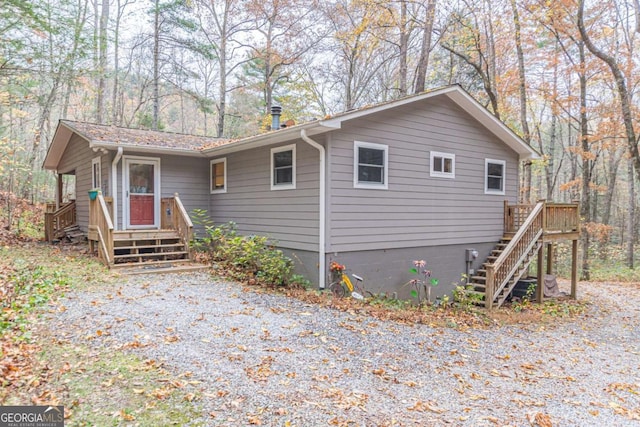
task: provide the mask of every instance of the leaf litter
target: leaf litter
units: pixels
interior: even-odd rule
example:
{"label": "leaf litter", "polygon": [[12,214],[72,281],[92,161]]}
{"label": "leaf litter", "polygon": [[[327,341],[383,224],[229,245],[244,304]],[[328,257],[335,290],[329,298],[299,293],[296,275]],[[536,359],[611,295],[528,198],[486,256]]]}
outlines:
{"label": "leaf litter", "polygon": [[[314,303],[285,296],[251,291],[229,282],[218,283],[206,274],[192,274],[125,278],[71,293],[49,312],[40,326],[60,333],[63,350],[78,354],[55,366],[33,359],[40,347],[2,347],[3,394],[19,388],[35,402],[59,402],[69,408],[70,423],[100,415],[89,413],[77,385],[80,378],[98,374],[92,364],[115,351],[136,358],[112,365],[112,370],[100,373],[97,384],[105,393],[142,398],[142,410],[124,406],[112,410],[109,415],[127,423],[144,423],[145,411],[170,411],[162,402],[177,398],[194,409],[185,421],[192,425],[341,425],[402,426],[433,425],[488,426],[635,425],[640,418],[639,312],[638,287],[621,284],[580,284],[585,293],[579,297],[591,302],[584,315],[557,323],[506,324],[479,322],[463,328],[445,328],[426,318],[416,324],[409,316],[399,318],[340,301]],[[156,379],[137,381],[133,378],[148,369]],[[41,387],[65,382],[77,388]],[[11,359],[16,350],[32,359]]]}

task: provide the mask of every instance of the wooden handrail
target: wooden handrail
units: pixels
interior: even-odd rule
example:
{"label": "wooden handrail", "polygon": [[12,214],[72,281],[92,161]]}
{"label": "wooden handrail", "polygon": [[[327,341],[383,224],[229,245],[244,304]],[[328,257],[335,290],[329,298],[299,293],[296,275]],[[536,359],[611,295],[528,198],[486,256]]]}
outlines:
{"label": "wooden handrail", "polygon": [[95,231],[95,236],[90,236],[90,238],[96,237],[99,243],[98,250],[99,255],[108,266],[112,265],[114,252],[113,245],[113,233],[114,227],[110,216],[108,207],[106,201],[99,190],[96,198],[90,201],[90,218],[89,225],[90,231]]}
{"label": "wooden handrail", "polygon": [[182,203],[178,193],[174,193],[174,197],[166,197],[161,199],[161,209],[162,213],[161,218],[161,228],[175,230],[180,236],[185,249],[188,253],[189,258],[191,258],[191,243],[193,236],[193,224],[187,212]]}
{"label": "wooden handrail", "polygon": [[188,253],[189,260],[191,257],[191,243],[193,236],[193,224],[177,192],[174,196],[175,209],[179,215],[174,215],[175,228],[183,239],[184,246]]}
{"label": "wooden handrail", "polygon": [[544,202],[538,202],[528,216],[522,225],[502,252],[494,262],[486,266],[486,279],[485,304],[488,309],[491,308],[495,299],[502,291],[536,243],[541,237],[543,233],[544,216],[546,211]]}
{"label": "wooden handrail", "polygon": [[56,238],[60,237],[58,233],[68,227],[77,224],[77,213],[75,201],[69,201],[63,205],[57,210],[51,211],[53,204],[47,204],[47,212],[45,212],[45,239],[50,242]]}

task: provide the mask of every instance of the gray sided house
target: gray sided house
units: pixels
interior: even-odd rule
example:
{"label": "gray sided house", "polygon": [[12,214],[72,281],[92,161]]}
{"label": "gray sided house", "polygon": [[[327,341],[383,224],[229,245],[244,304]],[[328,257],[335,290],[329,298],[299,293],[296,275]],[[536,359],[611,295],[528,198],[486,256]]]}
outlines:
{"label": "gray sided house", "polygon": [[[409,294],[410,269],[414,260],[424,260],[440,283],[434,295],[450,292],[463,273],[478,269],[505,234],[505,204],[517,204],[520,162],[538,157],[536,152],[457,85],[318,120],[275,130],[256,136],[232,141],[64,121],[60,122],[43,167],[61,174],[76,174],[77,222],[85,232],[89,226],[87,190],[97,185],[111,201],[114,230],[161,229],[160,199],[178,194],[185,210],[206,209],[217,224],[234,221],[241,233],[267,235],[295,260],[297,270],[322,288],[329,284],[329,264],[333,260],[346,265],[349,271],[364,277],[368,290]],[[153,212],[145,213],[130,200],[133,194],[147,194],[146,204],[154,203]],[[479,252],[477,257],[468,258],[468,248]],[[142,176],[154,183],[132,181]]]}

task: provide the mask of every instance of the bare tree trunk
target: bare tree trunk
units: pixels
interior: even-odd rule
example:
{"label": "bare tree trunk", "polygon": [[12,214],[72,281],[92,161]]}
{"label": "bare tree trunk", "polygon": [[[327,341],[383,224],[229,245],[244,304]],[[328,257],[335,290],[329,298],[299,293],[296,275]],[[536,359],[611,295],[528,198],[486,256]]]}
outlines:
{"label": "bare tree trunk", "polygon": [[634,163],[631,159],[628,162],[628,192],[629,202],[628,211],[629,219],[627,222],[627,237],[626,260],[627,265],[630,269],[634,269],[634,254],[635,232],[635,184]]}
{"label": "bare tree trunk", "polygon": [[160,19],[159,0],[155,0],[154,21],[154,36],[153,59],[153,113],[152,130],[158,130],[159,124],[159,62],[160,28]]}
{"label": "bare tree trunk", "polygon": [[121,123],[122,118],[119,112],[118,103],[118,99],[120,88],[119,74],[120,70],[119,65],[119,52],[120,30],[121,20],[126,7],[129,3],[129,1],[125,1],[123,5],[121,0],[117,0],[117,10],[114,34],[114,72],[112,98],[112,124],[117,125]]}
{"label": "bare tree trunk", "polygon": [[[521,25],[517,5],[515,0],[510,0],[513,15],[513,19],[515,30],[515,40],[518,63],[520,108],[520,119],[524,141],[531,146],[531,136],[528,124],[527,111],[527,107],[526,78],[524,56],[521,38]],[[524,169],[525,181],[523,191],[523,198],[525,203],[531,203],[531,197],[532,177],[531,162],[525,162]]]}
{"label": "bare tree trunk", "polygon": [[227,82],[226,75],[227,77],[227,69],[226,50],[227,46],[226,31],[226,16],[222,34],[225,34],[220,41],[220,47],[219,64],[220,70],[219,74],[220,78],[219,87],[219,102],[218,109],[217,132],[217,137],[223,137],[224,133],[226,110]]}
{"label": "bare tree trunk", "polygon": [[[589,149],[587,105],[587,80],[585,72],[586,68],[586,64],[584,43],[579,42],[580,68],[579,78],[580,84],[580,134],[581,146],[583,153],[587,153]],[[581,216],[586,223],[591,222],[591,191],[590,187],[592,166],[588,156],[583,154],[582,159],[582,180],[581,203]],[[582,262],[582,272],[581,276],[583,280],[590,280],[590,274],[589,250],[590,242],[590,234],[587,230],[583,230],[582,235],[582,251],[583,255]]]}
{"label": "bare tree trunk", "polygon": [[635,15],[636,25],[636,32],[640,33],[640,0],[634,0]]}
{"label": "bare tree trunk", "polygon": [[[618,169],[620,165],[621,156],[616,156],[617,152],[612,149],[609,157],[607,178],[607,188],[605,194],[601,223],[608,226],[610,222],[613,200]],[[603,261],[607,259],[607,247],[609,243],[608,235],[606,238],[601,238],[599,241],[599,251],[600,259]]]}
{"label": "bare tree trunk", "polygon": [[104,119],[106,85],[107,54],[108,44],[107,30],[109,17],[109,0],[102,0],[102,4],[100,17],[99,40],[98,46],[99,48],[99,56],[97,72],[98,72],[98,85],[96,101],[96,119],[97,123],[103,123]]}
{"label": "bare tree trunk", "polygon": [[627,88],[627,82],[625,76],[615,58],[607,54],[599,49],[594,45],[586,31],[584,24],[584,0],[580,0],[578,14],[578,26],[580,33],[585,45],[590,52],[606,64],[609,68],[614,78],[617,91],[620,101],[621,111],[625,128],[627,144],[628,148],[633,160],[635,172],[640,180],[640,152],[638,146],[638,141],[633,124],[633,120],[631,96]]}
{"label": "bare tree trunk", "polygon": [[414,89],[414,93],[419,93],[425,90],[426,79],[426,75],[428,68],[432,37],[433,28],[435,17],[436,0],[427,0],[425,19],[423,26],[423,31],[420,55],[417,67],[415,84]]}
{"label": "bare tree trunk", "polygon": [[554,179],[555,166],[554,162],[555,158],[555,149],[557,137],[557,128],[558,116],[556,104],[558,97],[558,61],[554,61],[553,76],[551,115],[550,135],[548,155],[549,153],[547,164],[545,168],[546,184],[547,187],[546,192],[546,200],[553,200],[553,191],[555,186]]}
{"label": "bare tree trunk", "polygon": [[408,71],[407,62],[409,35],[407,17],[407,0],[402,0],[400,3],[401,10],[400,23],[399,27],[400,29],[400,49],[399,82],[399,94],[402,96],[406,95],[408,91],[407,86],[407,69]]}

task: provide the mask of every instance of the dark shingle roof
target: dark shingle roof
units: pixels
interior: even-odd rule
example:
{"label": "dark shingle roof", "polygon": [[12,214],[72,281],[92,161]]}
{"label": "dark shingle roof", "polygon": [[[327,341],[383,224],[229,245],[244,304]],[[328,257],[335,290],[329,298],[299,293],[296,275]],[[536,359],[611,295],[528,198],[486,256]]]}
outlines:
{"label": "dark shingle roof", "polygon": [[231,141],[227,139],[175,133],[142,129],[135,129],[119,127],[110,125],[104,125],[66,120],[61,120],[64,124],[77,133],[92,142],[119,145],[131,145],[186,150],[199,150],[203,147],[209,147],[222,145]]}

